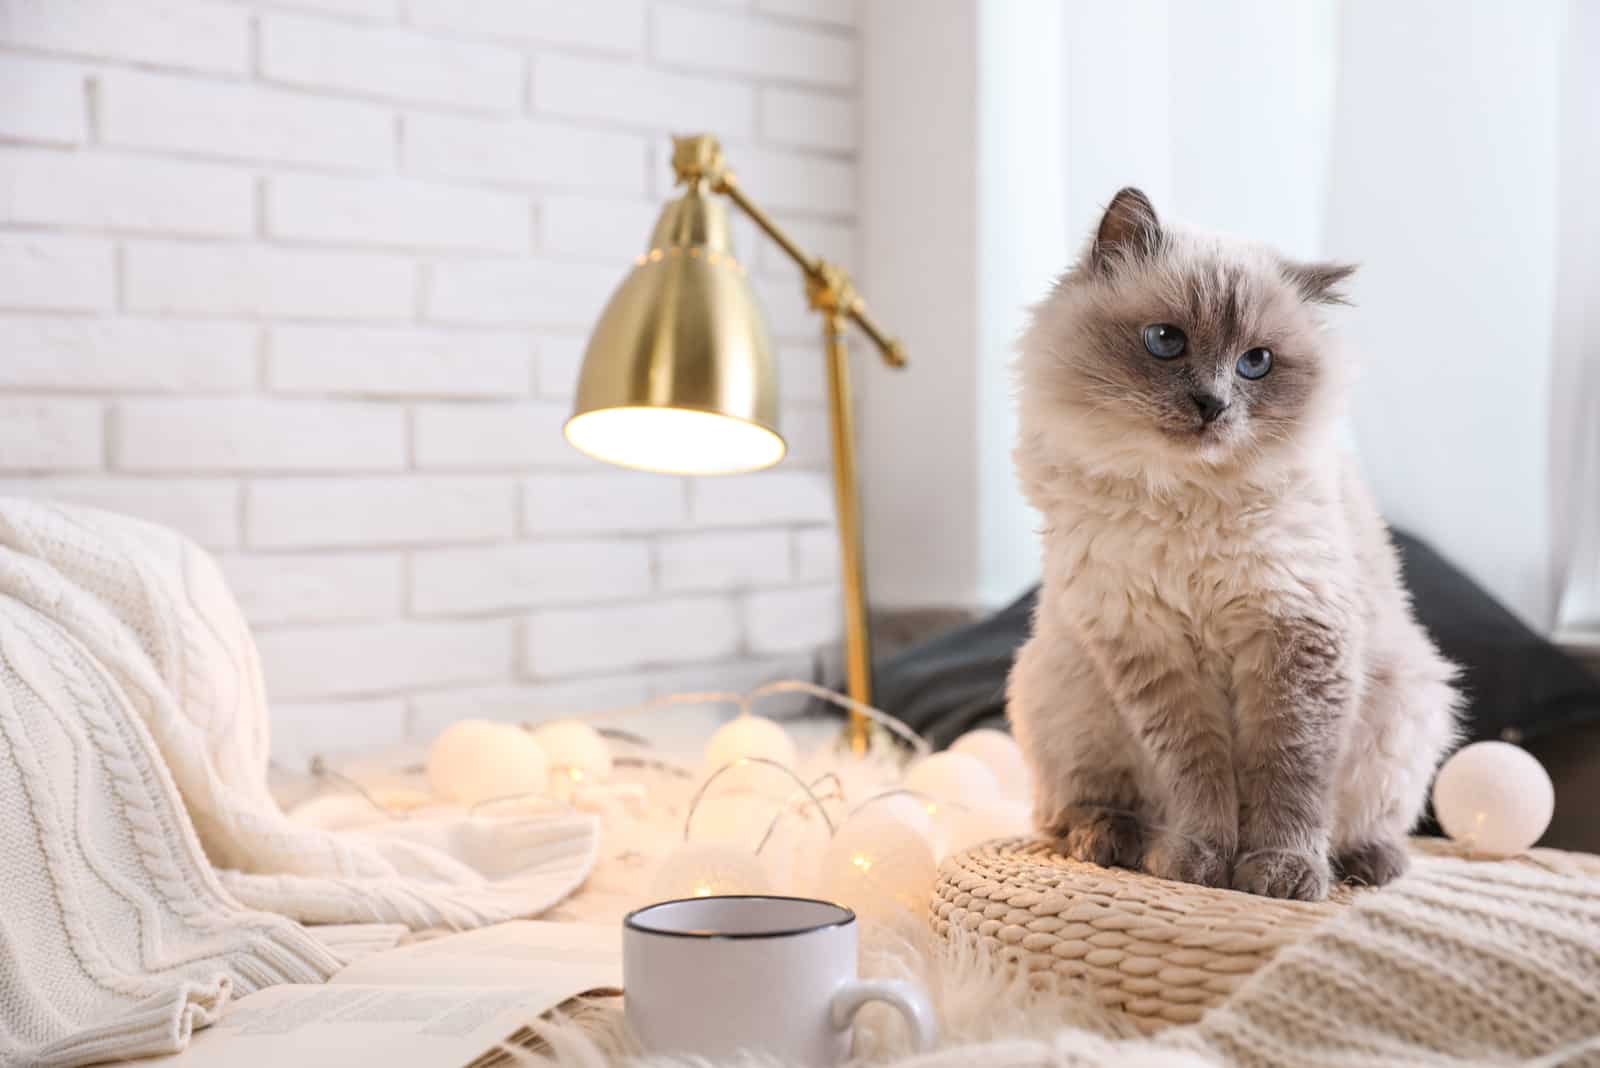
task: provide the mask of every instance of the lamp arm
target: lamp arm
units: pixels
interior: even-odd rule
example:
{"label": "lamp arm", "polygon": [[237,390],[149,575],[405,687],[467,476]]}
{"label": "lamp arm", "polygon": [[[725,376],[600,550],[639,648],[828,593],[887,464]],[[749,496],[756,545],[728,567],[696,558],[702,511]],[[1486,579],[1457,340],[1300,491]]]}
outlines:
{"label": "lamp arm", "polygon": [[771,217],[748,197],[732,173],[723,173],[713,185],[713,191],[724,194],[770,238],[809,276],[818,270],[820,261],[808,256],[776,223]]}
{"label": "lamp arm", "polygon": [[808,291],[813,306],[825,312],[839,314],[849,318],[868,336],[888,366],[899,368],[905,365],[906,359],[900,342],[888,336],[867,314],[864,301],[855,290],[847,273],[837,265],[807,255],[778,225],[775,221],[746,195],[732,172],[723,170],[712,176],[711,190],[724,194],[793,260],[806,275]]}

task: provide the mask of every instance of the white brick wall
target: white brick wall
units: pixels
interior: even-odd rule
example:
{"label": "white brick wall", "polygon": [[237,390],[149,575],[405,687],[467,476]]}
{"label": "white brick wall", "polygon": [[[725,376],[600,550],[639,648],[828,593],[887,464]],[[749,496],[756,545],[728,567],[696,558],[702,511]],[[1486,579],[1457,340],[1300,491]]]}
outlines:
{"label": "white brick wall", "polygon": [[274,751],[287,760],[397,740],[469,714],[518,719],[633,702],[674,689],[736,687],[806,670],[814,648],[837,637],[837,582],[820,351],[793,267],[741,222],[735,229],[778,338],[789,458],[779,471],[725,480],[688,480],[624,472],[584,461],[560,437],[589,326],[639,250],[670,187],[667,134],[703,127],[722,136],[745,185],[815,252],[853,264],[859,105],[855,0],[95,0],[0,0],[0,491],[83,503],[178,527],[216,552],[259,641],[275,708]]}

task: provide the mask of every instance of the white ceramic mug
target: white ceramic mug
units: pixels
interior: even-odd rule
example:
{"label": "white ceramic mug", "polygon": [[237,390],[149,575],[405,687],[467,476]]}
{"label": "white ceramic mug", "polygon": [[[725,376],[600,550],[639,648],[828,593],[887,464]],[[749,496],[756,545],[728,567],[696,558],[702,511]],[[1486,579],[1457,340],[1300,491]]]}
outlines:
{"label": "white ceramic mug", "polygon": [[746,895],[698,898],[655,904],[630,913],[624,921],[624,992],[628,1023],[646,1052],[730,1059],[743,1051],[766,1054],[788,1063],[824,1068],[841,1063],[849,1054],[851,1026],[858,1009],[870,1001],[884,1001],[902,1012],[920,1051],[930,1050],[937,1038],[932,1012],[924,992],[909,983],[857,979],[857,929],[855,913],[843,906],[810,899]]}

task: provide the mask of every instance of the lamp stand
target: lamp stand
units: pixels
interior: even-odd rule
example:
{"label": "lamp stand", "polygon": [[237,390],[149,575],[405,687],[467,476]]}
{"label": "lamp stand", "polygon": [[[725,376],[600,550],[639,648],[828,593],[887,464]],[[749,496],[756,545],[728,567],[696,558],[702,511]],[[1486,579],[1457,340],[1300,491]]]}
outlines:
{"label": "lamp stand", "polygon": [[[848,695],[864,705],[872,705],[871,645],[865,589],[863,554],[856,473],[850,380],[843,317],[835,311],[824,311],[823,320],[829,391],[829,409],[838,532],[844,594],[845,622],[845,659]],[[862,756],[868,749],[871,723],[863,714],[851,709],[846,739],[852,752]]]}
{"label": "lamp stand", "polygon": [[[845,609],[845,654],[848,695],[863,705],[872,705],[872,675],[849,370],[845,338],[846,323],[853,322],[868,336],[889,366],[899,368],[906,362],[899,343],[885,335],[866,314],[865,304],[843,268],[805,253],[767,214],[748,199],[724,161],[719,143],[709,135],[674,138],[673,168],[680,184],[702,183],[711,191],[725,195],[799,266],[804,275],[809,305],[821,315],[828,373],[832,460]],[[852,709],[846,735],[851,751],[863,755],[868,749],[873,723],[863,714]]]}

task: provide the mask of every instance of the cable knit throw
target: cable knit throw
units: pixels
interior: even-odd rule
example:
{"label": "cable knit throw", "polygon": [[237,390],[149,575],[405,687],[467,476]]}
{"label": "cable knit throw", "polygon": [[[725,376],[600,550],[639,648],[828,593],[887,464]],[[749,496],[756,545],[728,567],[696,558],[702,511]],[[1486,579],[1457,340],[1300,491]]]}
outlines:
{"label": "cable knit throw", "polygon": [[578,887],[594,864],[598,830],[589,816],[398,823],[384,834],[335,833],[296,826],[280,811],[267,790],[268,716],[254,644],[213,560],[174,532],[120,516],[19,500],[0,500],[0,958],[0,1065],[66,1065],[182,1047],[191,1026],[208,1022],[229,995],[284,981],[321,982],[339,962],[291,919],[315,923],[400,923],[414,928],[474,926],[540,912]]}
{"label": "cable knit throw", "polygon": [[[1495,862],[1422,855],[1405,878],[1366,893],[1269,961],[1196,1023],[1169,1027],[1153,1037],[1135,1037],[1131,1018],[1101,1009],[1090,989],[1015,967],[1016,952],[1040,952],[1039,945],[995,951],[961,927],[945,936],[869,928],[863,930],[863,975],[917,981],[927,986],[939,1021],[941,1048],[928,1054],[909,1051],[910,1035],[894,1013],[868,1011],[858,1020],[856,1051],[862,1063],[891,1068],[1466,1068],[1493,1065],[1523,1068],[1600,1068],[1600,858],[1537,849],[1524,859]],[[597,1006],[589,1013],[540,1025],[550,1049],[524,1068],[692,1068],[683,1058],[639,1056],[619,1006]],[[734,1059],[693,1063],[693,1068],[780,1068],[777,1062]],[[1144,930],[1132,919],[1121,933],[1140,939]]]}
{"label": "cable knit throw", "polygon": [[1348,911],[1303,942],[1288,948],[1194,1027],[1172,1029],[1157,1043],[1212,1053],[1223,1063],[1262,1068],[1302,1068],[1306,1066],[1515,1064],[1551,1068],[1600,1067],[1600,867],[1594,859],[1539,851],[1533,861],[1492,863],[1440,858],[1421,859],[1412,874],[1382,890],[1362,895]]}

